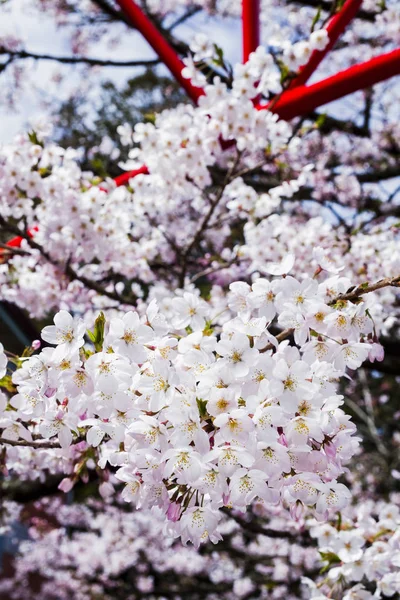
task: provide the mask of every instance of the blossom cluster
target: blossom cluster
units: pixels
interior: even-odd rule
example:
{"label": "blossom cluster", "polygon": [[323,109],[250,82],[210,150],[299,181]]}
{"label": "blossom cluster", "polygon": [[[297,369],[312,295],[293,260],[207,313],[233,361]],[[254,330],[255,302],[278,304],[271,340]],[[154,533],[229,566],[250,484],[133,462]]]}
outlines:
{"label": "blossom cluster", "polygon": [[[347,510],[339,527],[328,524],[318,525],[310,528],[310,535],[317,539],[320,553],[328,568],[325,582],[328,589],[336,595],[340,592],[345,600],[370,600],[383,597],[396,597],[400,592],[400,511],[398,502],[375,502],[366,499],[361,505]],[[311,583],[312,597],[323,599],[331,596],[316,590],[315,586]]]}
{"label": "blossom cluster", "polygon": [[[153,300],[142,317],[132,311],[108,320],[100,315],[90,336],[95,349],[85,346],[85,323],[62,310],[42,332],[42,339],[57,348],[46,347],[39,353],[22,360],[22,366],[11,376],[18,392],[7,401],[3,395],[1,426],[3,440],[31,441],[33,437],[56,438],[69,457],[71,443],[85,444],[98,449],[97,462],[102,469],[108,464],[118,468],[117,478],[125,484],[123,498],[138,507],[158,507],[165,515],[167,532],[197,545],[206,539],[219,540],[218,525],[222,506],[244,510],[257,498],[268,504],[284,503],[296,519],[310,506],[321,520],[347,504],[351,493],[336,480],[358,446],[354,425],[341,407],[344,397],[337,394],[337,381],[348,369],[357,370],[366,358],[379,355],[381,347],[374,342],[374,326],[366,302],[332,301],[349,287],[348,279],[336,275],[322,282],[310,277],[299,280],[287,274],[293,267],[293,256],[288,255],[282,263],[268,265],[276,279],[257,278],[251,285],[234,281],[227,296],[212,298],[207,302],[197,294],[184,291],[173,296],[166,311]],[[277,340],[270,323],[294,335],[294,342]],[[74,474],[60,485],[66,491],[74,485]],[[321,269],[330,265],[320,256]]]}

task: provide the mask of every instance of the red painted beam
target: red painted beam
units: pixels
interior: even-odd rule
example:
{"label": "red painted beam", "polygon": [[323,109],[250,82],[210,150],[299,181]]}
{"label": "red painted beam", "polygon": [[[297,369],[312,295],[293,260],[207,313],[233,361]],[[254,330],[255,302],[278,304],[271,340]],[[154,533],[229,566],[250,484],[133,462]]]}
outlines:
{"label": "red painted beam", "polygon": [[300,68],[299,73],[292,81],[288,88],[289,89],[305,84],[317,68],[323,59],[330,51],[334,46],[340,36],[344,31],[350,22],[356,15],[361,5],[363,0],[347,0],[340,11],[333,16],[325,28],[328,33],[329,39],[329,43],[325,49],[320,51],[316,49],[312,54],[307,64]]}
{"label": "red painted beam", "polygon": [[124,185],[126,185],[129,181],[129,179],[133,178],[140,174],[149,174],[148,168],[145,165],[135,170],[129,171],[118,176],[114,178],[114,182],[116,183],[117,187]]}
{"label": "red painted beam", "polygon": [[[271,110],[285,120],[289,120],[295,117],[308,114],[318,107],[360,90],[367,88],[379,82],[400,74],[400,48],[391,52],[376,57],[363,63],[355,65],[328,78],[309,86],[300,86],[284,92],[279,100],[273,104]],[[269,105],[256,105],[257,110],[267,109]]]}
{"label": "red painted beam", "polygon": [[184,78],[181,73],[185,65],[157,28],[133,0],[116,0],[126,17],[132,24],[143,36],[170,71],[175,78],[185,90],[190,98],[196,103],[199,97],[205,93],[201,88],[193,86],[189,80]]}
{"label": "red painted beam", "polygon": [[[19,236],[13,238],[7,242],[7,246],[19,248],[21,245],[23,238]],[[30,238],[33,238],[36,231],[37,232],[39,227],[35,226],[29,229],[28,229],[27,233]],[[2,249],[0,249],[0,257],[2,253]]]}
{"label": "red painted beam", "polygon": [[259,18],[260,10],[260,0],[242,0],[242,33],[243,55],[243,64],[248,61],[250,53],[254,52],[260,44],[260,22]]}

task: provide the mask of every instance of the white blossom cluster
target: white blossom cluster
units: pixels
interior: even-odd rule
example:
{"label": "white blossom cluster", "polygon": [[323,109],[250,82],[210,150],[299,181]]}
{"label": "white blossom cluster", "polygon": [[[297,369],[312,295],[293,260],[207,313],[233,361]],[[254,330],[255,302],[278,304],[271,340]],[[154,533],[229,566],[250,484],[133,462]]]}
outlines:
{"label": "white blossom cluster", "polygon": [[[371,600],[375,598],[394,598],[400,593],[400,510],[398,502],[375,502],[365,499],[360,505],[347,510],[339,528],[326,524],[311,527],[310,534],[317,540],[322,559],[330,567],[326,574],[325,585],[335,596],[340,592],[344,600]],[[309,582],[313,592],[311,597],[323,600],[331,597],[327,591],[325,596],[313,583]]]}
{"label": "white blossom cluster", "polygon": [[[133,310],[109,321],[102,340],[100,318],[91,336],[97,346],[94,352],[85,346],[85,324],[62,310],[54,317],[54,325],[43,328],[42,338],[57,348],[45,348],[38,354],[22,360],[22,367],[11,376],[18,392],[8,400],[2,393],[0,429],[2,439],[31,441],[36,435],[57,440],[68,456],[70,445],[77,441],[99,448],[98,464],[103,468],[108,464],[118,468],[117,477],[126,484],[122,497],[140,507],[158,507],[165,513],[168,532],[199,545],[200,541],[221,539],[217,529],[222,506],[243,510],[257,498],[268,504],[283,503],[297,519],[307,507],[313,507],[321,520],[347,504],[351,493],[336,480],[358,446],[358,438],[352,437],[356,429],[342,409],[343,397],[337,394],[337,381],[349,369],[356,370],[366,358],[380,355],[380,346],[372,341],[374,328],[366,303],[333,302],[328,290],[346,291],[349,281],[337,275],[319,284],[316,278],[297,279],[287,274],[293,266],[293,256],[288,255],[281,265],[270,264],[269,270],[278,277],[271,281],[259,277],[251,286],[243,282],[232,283],[226,302],[219,301],[218,316],[212,303],[204,301],[197,293],[184,292],[172,298],[167,316],[153,300],[142,318]],[[268,327],[273,323],[293,330],[295,344],[277,340]],[[74,484],[73,476],[61,483],[65,492]]]}
{"label": "white blossom cluster", "polygon": [[[178,285],[188,288],[205,271],[209,284],[225,285],[263,272],[265,261],[279,261],[289,252],[296,253],[299,276],[307,274],[311,247],[323,246],[334,263],[344,265],[343,274],[352,280],[362,277],[369,281],[400,272],[398,225],[391,212],[396,206],[379,204],[384,224],[364,228],[368,212],[361,209],[365,192],[355,175],[360,164],[385,162],[394,167],[393,157],[385,153],[385,145],[399,133],[390,122],[386,133],[377,140],[349,146],[348,136],[294,135],[290,126],[266,110],[257,111],[250,100],[261,91],[276,93],[279,73],[270,54],[260,47],[245,65],[236,65],[231,90],[217,78],[206,86],[197,108],[186,104],[157,115],[155,124],[122,125],[117,128],[124,145],[133,145],[126,169],[145,164],[150,172],[131,179],[129,188],[115,188],[111,181],[100,183],[89,173],[80,171],[73,151],[42,142],[50,132],[43,127],[34,137],[22,136],[0,149],[0,215],[14,227],[7,235],[25,234],[29,227],[34,242],[22,241],[22,254],[9,254],[0,264],[0,297],[26,309],[37,318],[61,308],[83,314],[95,308],[116,308],[122,304],[136,305],[138,297],[171,295]],[[383,325],[390,306],[392,325],[396,322],[396,293],[388,289],[374,317]],[[320,210],[332,198],[345,211],[345,226],[338,226]],[[265,192],[259,193],[245,178],[255,172],[264,179]],[[195,56],[212,52],[207,42],[195,38]],[[296,193],[308,188],[311,208],[296,200]],[[347,166],[333,173],[326,165],[337,162],[339,157]],[[361,208],[350,235],[347,216]],[[187,73],[202,78],[194,63]],[[372,186],[373,196],[379,192],[379,185]]]}
{"label": "white blossom cluster", "polygon": [[[230,198],[228,191],[216,200],[216,192],[208,190],[212,184],[210,167],[246,169],[254,167],[263,157],[265,148],[269,146],[272,157],[280,153],[287,144],[291,133],[291,127],[267,111],[257,111],[249,99],[232,94],[223,83],[217,81],[208,86],[199,108],[183,105],[171,111],[164,111],[157,119],[157,125],[138,124],[133,135],[134,142],[141,145],[130,153],[135,162],[126,168],[145,163],[152,174],[139,176],[131,180],[131,192],[124,187],[116,189],[110,181],[99,186],[91,174],[80,171],[75,158],[75,153],[41,141],[49,133],[37,131],[37,139],[19,136],[14,143],[0,148],[0,211],[2,219],[11,220],[14,228],[9,233],[26,235],[27,225],[34,240],[34,248],[25,239],[21,248],[29,255],[19,254],[9,256],[0,266],[1,297],[28,309],[31,315],[37,317],[61,307],[85,310],[95,302],[101,307],[118,305],[126,295],[131,296],[131,305],[147,285],[165,279],[168,287],[174,289],[179,281],[174,266],[197,233],[198,225],[207,215],[211,203],[216,202],[212,227],[203,228],[205,238],[216,243],[215,251],[222,250],[231,229],[224,221]],[[115,295],[113,299],[99,300],[95,284],[109,280],[105,290]],[[227,150],[220,143],[221,136],[227,140],[236,141],[237,146]],[[125,126],[123,135],[133,141]],[[74,276],[65,272],[67,263]],[[87,287],[85,281],[93,282],[95,286]]]}

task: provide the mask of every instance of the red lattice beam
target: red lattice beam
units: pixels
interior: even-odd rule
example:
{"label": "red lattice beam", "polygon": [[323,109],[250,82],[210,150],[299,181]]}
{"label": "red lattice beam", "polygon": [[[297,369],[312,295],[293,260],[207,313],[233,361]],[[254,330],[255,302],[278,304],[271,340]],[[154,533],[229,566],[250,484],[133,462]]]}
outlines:
{"label": "red lattice beam", "polygon": [[129,179],[133,178],[140,174],[149,174],[148,168],[144,165],[137,169],[122,174],[114,178],[114,182],[116,183],[117,187],[124,185],[126,185],[129,181]]}
{"label": "red lattice beam", "polygon": [[126,17],[132,24],[143,36],[170,71],[175,78],[195,103],[201,95],[204,95],[204,91],[200,88],[193,86],[189,80],[182,77],[182,70],[185,66],[175,51],[163,36],[157,28],[133,0],[116,0]]}
{"label": "red lattice beam", "polygon": [[259,19],[260,11],[260,0],[242,0],[242,36],[243,58],[243,63],[247,62],[250,54],[255,51],[260,44],[260,23]]}
{"label": "red lattice beam", "polygon": [[[283,93],[281,97],[270,109],[284,120],[290,120],[295,117],[308,114],[318,107],[360,90],[368,88],[379,82],[383,81],[400,74],[400,48],[391,52],[373,58],[363,63],[355,65],[332,76],[309,86],[300,86]],[[268,109],[268,105],[258,105],[257,110]]]}
{"label": "red lattice beam", "polygon": [[362,0],[346,0],[340,11],[333,16],[325,28],[328,33],[329,39],[329,43],[323,51],[315,50],[312,54],[307,64],[300,68],[299,73],[296,78],[292,81],[288,89],[292,89],[295,87],[305,84],[317,68],[323,59],[332,49],[340,36],[344,31],[351,21],[356,15],[362,4]]}

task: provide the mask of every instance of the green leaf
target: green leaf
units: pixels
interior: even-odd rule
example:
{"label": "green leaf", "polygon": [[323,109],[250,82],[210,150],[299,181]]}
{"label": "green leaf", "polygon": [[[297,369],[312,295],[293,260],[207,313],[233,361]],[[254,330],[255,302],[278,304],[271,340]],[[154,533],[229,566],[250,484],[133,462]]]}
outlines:
{"label": "green leaf", "polygon": [[32,144],[38,145],[44,147],[44,145],[42,141],[40,141],[38,137],[36,132],[33,129],[32,131],[28,133],[28,138]]}
{"label": "green leaf", "polygon": [[145,122],[153,124],[157,123],[156,122],[156,113],[152,112],[147,112],[143,114]]}
{"label": "green leaf", "polygon": [[322,7],[320,6],[319,6],[316,14],[315,15],[311,25],[311,33],[313,32],[315,27],[321,16]]}
{"label": "green leaf", "polygon": [[315,124],[318,129],[322,127],[325,124],[327,115],[324,113],[323,113],[319,115],[315,122]]}
{"label": "green leaf", "polygon": [[205,300],[209,300],[211,295],[212,284],[209,282],[205,280],[201,281],[198,281],[196,286],[200,291],[200,296]]}
{"label": "green leaf", "polygon": [[12,376],[10,375],[5,375],[4,377],[0,379],[0,388],[4,388],[5,389],[9,392],[15,392],[15,388],[12,382]]}
{"label": "green leaf", "polygon": [[207,400],[204,400],[200,398],[196,398],[197,406],[198,406],[199,414],[201,418],[206,418],[209,416],[207,412]]}
{"label": "green leaf", "polygon": [[342,562],[341,561],[340,559],[335,553],[331,552],[325,552],[319,551],[320,554],[323,561],[327,561],[327,564],[323,566],[321,570],[320,569],[320,574],[322,574],[326,572],[330,569],[333,564],[337,564]]}
{"label": "green leaf", "polygon": [[224,53],[222,49],[216,44],[214,44],[215,56],[212,60],[212,61],[215,65],[223,67],[225,63],[224,62]]}
{"label": "green leaf", "polygon": [[283,84],[286,80],[290,74],[290,70],[288,66],[280,62],[279,66],[281,75],[280,79],[280,83]]}
{"label": "green leaf", "polygon": [[104,338],[104,329],[106,321],[105,317],[103,312],[101,312],[95,321],[95,324],[93,332],[89,330],[87,332],[89,339],[93,342],[96,352],[101,352],[103,348]]}
{"label": "green leaf", "polygon": [[329,551],[327,552],[319,551],[320,556],[323,561],[328,561],[329,563],[330,564],[339,563],[342,561],[341,560],[338,555],[334,553]]}
{"label": "green leaf", "polygon": [[374,542],[379,539],[379,538],[392,533],[394,532],[390,529],[384,528],[376,533],[371,539],[372,542]]}
{"label": "green leaf", "polygon": [[206,321],[206,322],[205,326],[203,330],[203,334],[204,336],[208,336],[212,335],[213,331],[214,331],[214,327],[212,327],[212,321]]}
{"label": "green leaf", "polygon": [[90,160],[90,164],[95,174],[104,179],[108,176],[108,173],[104,159],[101,156],[97,155],[92,159]]}

